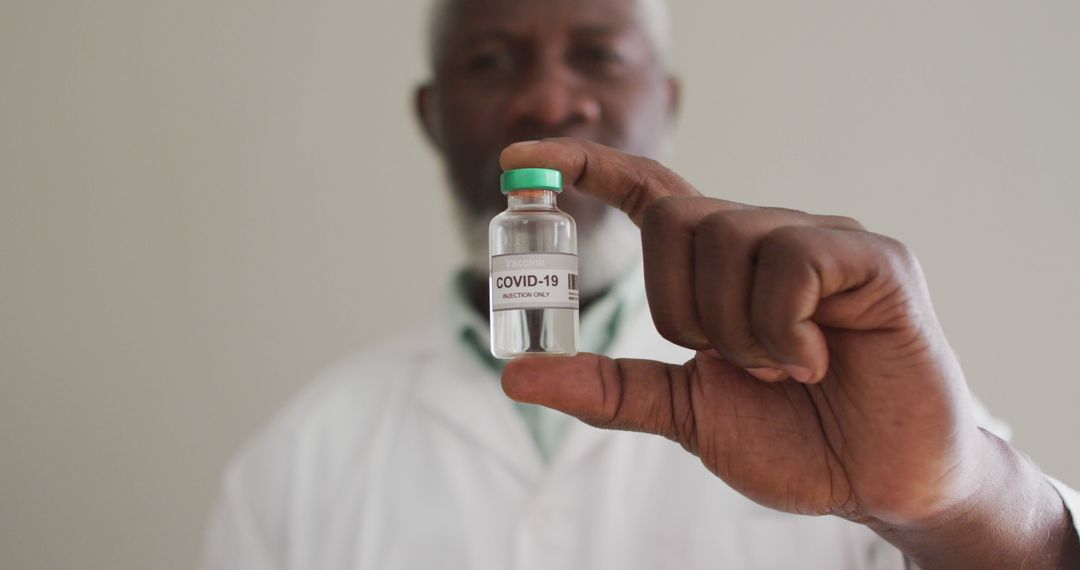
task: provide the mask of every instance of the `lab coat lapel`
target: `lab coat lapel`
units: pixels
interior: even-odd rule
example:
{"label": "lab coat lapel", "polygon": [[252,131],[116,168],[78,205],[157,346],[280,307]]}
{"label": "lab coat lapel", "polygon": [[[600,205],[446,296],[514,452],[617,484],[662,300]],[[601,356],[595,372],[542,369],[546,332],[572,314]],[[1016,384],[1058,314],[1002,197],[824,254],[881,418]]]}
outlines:
{"label": "lab coat lapel", "polygon": [[440,340],[441,348],[420,374],[417,386],[417,399],[427,412],[461,436],[480,446],[487,452],[497,455],[511,470],[530,483],[538,480],[546,468],[525,425],[514,409],[511,400],[502,392],[498,377],[462,347],[454,343],[454,338],[448,334],[447,340]]}

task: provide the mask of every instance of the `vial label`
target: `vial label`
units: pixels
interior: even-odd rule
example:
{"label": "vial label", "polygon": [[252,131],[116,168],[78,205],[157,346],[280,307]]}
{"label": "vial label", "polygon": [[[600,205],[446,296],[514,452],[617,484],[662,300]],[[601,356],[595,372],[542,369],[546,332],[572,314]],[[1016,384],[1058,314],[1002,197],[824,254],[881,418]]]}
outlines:
{"label": "vial label", "polygon": [[576,255],[563,253],[530,253],[526,254],[506,254],[491,256],[491,298],[493,311],[501,311],[519,309],[554,308],[579,309],[577,276],[578,262]]}

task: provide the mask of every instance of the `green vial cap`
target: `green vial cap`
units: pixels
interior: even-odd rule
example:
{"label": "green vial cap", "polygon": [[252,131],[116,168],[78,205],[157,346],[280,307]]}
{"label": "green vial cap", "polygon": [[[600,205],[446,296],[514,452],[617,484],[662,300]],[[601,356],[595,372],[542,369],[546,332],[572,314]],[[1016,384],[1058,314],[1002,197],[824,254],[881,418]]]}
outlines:
{"label": "green vial cap", "polygon": [[562,176],[560,171],[552,169],[538,168],[523,168],[504,172],[501,176],[501,188],[503,195],[516,190],[540,189],[562,192]]}

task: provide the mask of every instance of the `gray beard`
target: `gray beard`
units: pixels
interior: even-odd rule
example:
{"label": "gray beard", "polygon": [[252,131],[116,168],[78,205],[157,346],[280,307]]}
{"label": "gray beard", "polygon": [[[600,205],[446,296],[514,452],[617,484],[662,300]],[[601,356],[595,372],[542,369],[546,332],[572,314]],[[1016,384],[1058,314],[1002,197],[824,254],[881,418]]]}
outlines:
{"label": "gray beard", "polygon": [[[584,298],[594,297],[604,293],[638,264],[641,254],[639,230],[626,216],[614,209],[607,209],[597,226],[583,232],[579,227],[578,243],[580,295]],[[500,212],[487,211],[479,214],[459,209],[457,218],[465,241],[467,268],[474,276],[483,277],[489,274],[489,252],[488,229],[491,219]]]}

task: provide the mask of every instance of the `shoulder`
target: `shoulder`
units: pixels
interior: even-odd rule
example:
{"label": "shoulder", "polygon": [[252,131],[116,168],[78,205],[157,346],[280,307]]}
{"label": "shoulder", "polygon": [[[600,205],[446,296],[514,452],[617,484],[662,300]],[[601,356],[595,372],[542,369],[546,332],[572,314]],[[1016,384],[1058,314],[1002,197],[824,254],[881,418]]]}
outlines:
{"label": "shoulder", "polygon": [[225,475],[225,491],[245,495],[252,504],[275,504],[273,497],[334,484],[334,478],[358,475],[368,463],[367,459],[410,401],[417,373],[425,364],[446,348],[444,323],[436,319],[342,359],[309,382],[244,445],[230,462]]}
{"label": "shoulder", "polygon": [[418,376],[430,363],[454,350],[445,318],[434,318],[395,337],[340,360],[308,383],[241,448],[226,468],[205,538],[203,568],[286,567],[284,562],[309,551],[315,538],[328,531],[341,501],[340,492],[344,487],[364,489],[375,475],[379,455],[392,443],[397,428],[412,402]]}

